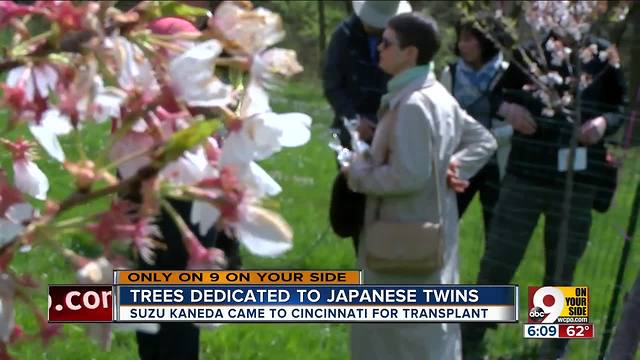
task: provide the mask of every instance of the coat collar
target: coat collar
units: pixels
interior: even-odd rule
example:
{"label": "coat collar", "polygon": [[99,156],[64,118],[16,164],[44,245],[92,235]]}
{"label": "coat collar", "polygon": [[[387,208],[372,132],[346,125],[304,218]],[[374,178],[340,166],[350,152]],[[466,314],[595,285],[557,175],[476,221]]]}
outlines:
{"label": "coat collar", "polygon": [[394,109],[399,103],[401,101],[405,99],[412,93],[418,90],[432,86],[435,82],[436,79],[433,71],[430,71],[426,77],[421,77],[414,80],[407,85],[392,98],[389,101],[389,108]]}

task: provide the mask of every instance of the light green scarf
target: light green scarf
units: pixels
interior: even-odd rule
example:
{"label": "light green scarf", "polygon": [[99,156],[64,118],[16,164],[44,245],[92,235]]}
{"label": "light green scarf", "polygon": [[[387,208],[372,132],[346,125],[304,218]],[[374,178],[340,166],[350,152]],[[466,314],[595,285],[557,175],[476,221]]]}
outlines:
{"label": "light green scarf", "polygon": [[430,72],[432,68],[433,63],[429,63],[428,65],[415,66],[404,71],[400,73],[395,76],[389,81],[387,86],[388,92],[382,97],[381,102],[381,108],[385,108],[389,106],[389,101],[403,89],[407,85],[416,79],[422,77],[426,77]]}

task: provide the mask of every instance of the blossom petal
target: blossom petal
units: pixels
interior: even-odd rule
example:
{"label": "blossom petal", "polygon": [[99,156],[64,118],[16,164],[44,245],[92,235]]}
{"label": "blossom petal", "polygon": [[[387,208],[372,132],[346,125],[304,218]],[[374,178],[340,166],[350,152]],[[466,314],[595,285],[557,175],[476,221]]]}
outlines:
{"label": "blossom petal", "polygon": [[16,223],[22,223],[22,222],[30,219],[34,217],[35,212],[33,206],[28,203],[20,203],[12,205],[5,214],[6,218]]}
{"label": "blossom petal", "polygon": [[265,194],[270,196],[274,196],[280,193],[282,189],[280,185],[261,167],[256,162],[251,162],[245,174],[239,174],[240,180],[242,181],[250,187],[256,190],[257,196],[261,197]]}
{"label": "blossom petal", "polygon": [[267,92],[260,86],[256,84],[252,81],[248,85],[242,102],[240,107],[239,114],[241,118],[248,118],[254,115],[269,112],[271,112],[271,109],[269,105],[269,100]]}
{"label": "blossom petal", "polygon": [[201,180],[204,175],[204,170],[207,163],[204,153],[201,147],[198,152],[194,153],[187,151],[179,158],[166,166],[161,172],[162,176],[175,182],[181,184],[193,184]]}
{"label": "blossom petal", "polygon": [[59,161],[60,162],[64,162],[65,158],[65,155],[63,150],[56,135],[51,131],[45,127],[40,125],[29,125],[29,129],[34,137],[51,157]]}
{"label": "blossom petal", "polygon": [[231,87],[216,78],[214,72],[215,60],[222,51],[222,45],[216,40],[209,40],[192,47],[171,61],[169,72],[172,80],[172,86],[178,95],[186,101],[189,106],[200,107],[209,107],[224,106],[230,101]]}
{"label": "blossom petal", "polygon": [[38,66],[33,69],[34,75],[35,84],[37,88],[38,92],[42,98],[46,98],[48,95],[50,90],[54,90],[56,86],[58,79],[58,75],[52,66],[46,64]]}
{"label": "blossom petal", "polygon": [[230,133],[223,143],[222,149],[219,162],[221,166],[224,166],[232,164],[247,164],[251,162],[256,148],[255,143],[243,132],[235,131]]}
{"label": "blossom petal", "polygon": [[[141,133],[131,132],[114,145],[109,155],[110,160],[114,161],[136,152],[151,148],[154,144],[154,140],[151,136]],[[123,180],[136,174],[139,169],[150,163],[151,159],[147,156],[141,156],[127,161],[118,166],[118,171]]]}
{"label": "blossom petal", "polygon": [[304,70],[297,60],[296,53],[295,51],[289,49],[275,48],[271,48],[254,57],[254,61],[252,65],[251,72],[253,77],[257,77],[263,80],[267,80],[274,74],[275,74],[285,77],[290,77]]}
{"label": "blossom petal", "polygon": [[11,87],[15,87],[18,85],[19,81],[23,79],[24,74],[29,68],[25,66],[19,66],[10,70],[7,75],[6,80],[6,84]]}
{"label": "blossom petal", "polygon": [[101,123],[111,118],[120,118],[121,114],[121,106],[127,95],[122,90],[115,88],[105,88],[97,94],[94,100],[96,106],[96,110],[94,116],[96,122]]}
{"label": "blossom petal", "polygon": [[244,244],[251,253],[262,256],[278,256],[289,250],[292,246],[292,230],[280,215],[265,209],[253,206],[249,206],[247,210],[247,216],[234,225],[239,241]]}
{"label": "blossom petal", "polygon": [[63,135],[67,134],[73,130],[73,128],[68,117],[60,113],[58,109],[51,109],[44,112],[41,124],[30,124],[29,129],[34,137],[51,157],[61,162],[65,160],[65,155],[57,137],[59,135]]}
{"label": "blossom petal", "polygon": [[14,298],[16,285],[14,280],[6,273],[2,273],[0,276],[0,341],[4,343],[8,343],[13,329],[15,325]]}
{"label": "blossom petal", "polygon": [[296,147],[306,144],[311,138],[310,128],[312,120],[308,115],[301,113],[286,113],[284,114],[277,114],[277,116],[270,115],[264,117],[265,125],[281,130],[281,135],[279,138],[279,143],[285,147]]}
{"label": "blossom petal", "polygon": [[25,96],[29,101],[33,101],[35,97],[35,92],[36,90],[34,82],[32,78],[33,74],[32,68],[29,66],[19,66],[9,71],[6,82],[8,86],[15,87],[20,86],[24,88]]}
{"label": "blossom petal", "polygon": [[123,89],[127,90],[137,88],[145,90],[150,96],[159,93],[160,87],[155,77],[151,64],[142,51],[138,46],[132,43],[124,37],[118,36],[105,39],[105,48],[117,48],[114,52],[117,56],[118,74],[118,83]]}
{"label": "blossom petal", "polygon": [[218,208],[206,202],[202,201],[194,201],[191,209],[190,220],[191,224],[199,224],[198,230],[201,236],[205,236],[208,232],[214,225],[220,216],[220,212]]}
{"label": "blossom petal", "polygon": [[26,193],[40,200],[45,200],[49,185],[48,179],[35,163],[31,161],[23,160],[25,161],[16,161],[13,163],[14,175],[14,181],[18,189],[24,193]]}
{"label": "blossom petal", "polygon": [[260,118],[251,119],[251,120],[243,130],[253,134],[253,139],[256,145],[255,159],[260,160],[264,159],[281,150],[281,145],[279,140],[283,135],[282,130],[276,126],[272,126],[267,119],[272,116],[277,117],[277,114],[271,113],[260,115]]}
{"label": "blossom petal", "polygon": [[57,109],[48,109],[43,115],[41,125],[51,130],[54,134],[59,135],[65,135],[70,133],[74,129],[70,121],[69,117],[63,114]]}
{"label": "blossom petal", "polygon": [[113,283],[113,265],[104,257],[100,257],[100,258],[90,261],[77,271],[76,276],[77,281],[81,284],[106,284]]}
{"label": "blossom petal", "polygon": [[281,17],[277,14],[263,8],[258,8],[250,11],[246,10],[236,3],[231,1],[224,1],[216,8],[215,15],[212,20],[217,29],[221,31],[227,39],[232,41],[236,45],[238,49],[231,48],[232,53],[239,51],[250,54],[254,54],[280,41],[284,38],[285,33],[283,29]]}
{"label": "blossom petal", "polygon": [[1,248],[10,243],[14,240],[16,236],[20,234],[25,227],[21,225],[9,220],[0,218],[0,248]]}

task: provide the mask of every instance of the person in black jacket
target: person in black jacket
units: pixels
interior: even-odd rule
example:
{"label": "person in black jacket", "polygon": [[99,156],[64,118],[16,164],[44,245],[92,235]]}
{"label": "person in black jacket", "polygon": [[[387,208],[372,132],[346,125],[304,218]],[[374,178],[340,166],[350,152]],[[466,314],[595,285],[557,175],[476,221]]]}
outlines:
{"label": "person in black jacket", "polygon": [[[499,112],[507,116],[512,110],[513,103],[523,105],[534,117],[537,126],[532,134],[514,133],[510,157],[488,236],[486,251],[481,261],[477,282],[481,284],[510,284],[522,259],[540,215],[545,215],[544,241],[545,259],[544,285],[566,286],[571,285],[576,266],[587,245],[592,218],[591,212],[600,178],[609,175],[602,171],[607,156],[603,138],[616,132],[624,121],[623,108],[626,90],[623,73],[615,59],[615,49],[604,39],[590,38],[586,39],[587,50],[578,55],[576,50],[566,62],[557,57],[569,40],[552,32],[541,44],[549,69],[556,72],[542,80],[555,85],[561,96],[571,96],[569,83],[580,81],[581,97],[579,133],[576,156],[573,191],[570,203],[566,252],[558,253],[563,211],[567,156],[574,121],[579,121],[575,114],[575,101],[569,107],[572,117],[551,111],[540,99],[524,89],[532,84],[530,78],[513,65],[506,74],[503,95],[505,104]],[[463,333],[465,354],[478,349],[487,326],[466,326]],[[544,344],[541,356],[551,359],[561,358],[566,350],[567,341],[551,341]],[[579,77],[572,75],[568,62],[575,66],[580,55],[582,73]],[[562,269],[555,269],[558,256],[562,256]],[[529,45],[529,51],[532,55],[536,51]]]}
{"label": "person in black jacket", "polygon": [[378,67],[378,53],[377,48],[381,40],[382,32],[388,20],[394,15],[411,11],[409,3],[405,1],[353,1],[354,14],[339,24],[332,36],[328,47],[324,64],[323,77],[323,87],[325,96],[334,110],[335,116],[332,127],[340,131],[341,142],[344,147],[350,148],[350,139],[342,124],[342,116],[354,120],[358,115],[363,120],[361,128],[365,139],[371,139],[377,118],[376,113],[380,104],[380,99],[386,92],[386,87],[389,77]]}
{"label": "person in black jacket", "polygon": [[[188,359],[199,359],[199,328],[192,323],[184,322],[168,322],[160,324],[159,332],[155,334],[150,334],[140,331],[136,333],[136,340],[138,344],[138,353],[141,360]],[[162,237],[163,249],[157,249],[154,264],[150,265],[140,259],[138,263],[138,270],[182,270],[187,268],[188,255],[182,240],[182,236],[176,224],[166,211],[162,210],[155,222]],[[224,251],[228,263],[226,269],[236,270],[241,268],[240,252],[238,240],[229,237],[222,231],[217,231],[214,226],[205,236],[200,236],[197,226],[190,223],[189,216],[193,202],[173,200],[169,202],[205,247],[216,247]]]}
{"label": "person in black jacket", "polygon": [[[332,128],[338,135],[342,146],[351,149],[351,137],[343,124],[343,118],[360,120],[358,129],[361,139],[368,142],[372,140],[377,120],[377,112],[380,104],[380,100],[387,90],[386,86],[390,77],[379,68],[377,48],[381,40],[382,33],[388,20],[395,15],[411,11],[411,5],[406,1],[351,1],[355,13],[339,24],[332,36],[327,50],[322,77],[324,93],[335,114]],[[357,230],[352,237],[356,252],[358,248]]]}
{"label": "person in black jacket", "polygon": [[[153,334],[137,331],[136,336],[139,359],[144,360],[167,360],[171,359],[194,360],[199,359],[199,340],[200,330],[193,323],[185,322],[168,322],[160,324],[159,332]],[[178,227],[166,210],[162,209],[153,221],[158,228],[161,239],[156,239],[164,245],[154,250],[155,254],[155,261],[152,265],[147,263],[139,256],[137,266],[141,270],[186,270],[189,257],[182,239],[183,237]],[[229,236],[223,231],[213,227],[203,237],[200,233],[197,226],[191,223],[190,216],[193,201],[169,200],[171,205],[204,247],[208,248],[215,247],[223,250],[227,261],[225,269],[232,270],[240,269],[242,265],[238,240]],[[159,34],[173,34],[179,32],[191,33],[197,31],[196,27],[185,19],[174,17],[165,17],[150,23],[150,31]],[[142,201],[138,188],[131,192],[123,195],[126,199],[134,203],[138,203]],[[164,99],[163,106],[170,111],[177,111],[171,101]]]}
{"label": "person in black jacket", "polygon": [[458,213],[461,219],[477,192],[479,194],[484,224],[485,239],[498,198],[500,185],[510,148],[510,137],[514,130],[524,134],[531,134],[535,129],[535,123],[526,109],[513,104],[519,111],[512,112],[509,117],[500,120],[497,113],[504,100],[502,88],[506,82],[502,80],[509,63],[503,60],[503,56],[497,45],[484,34],[473,20],[460,20],[456,25],[456,43],[454,51],[459,58],[443,70],[440,81],[451,93],[465,110],[475,119],[493,133],[499,146],[498,153],[474,176],[468,180],[468,187],[457,194]]}

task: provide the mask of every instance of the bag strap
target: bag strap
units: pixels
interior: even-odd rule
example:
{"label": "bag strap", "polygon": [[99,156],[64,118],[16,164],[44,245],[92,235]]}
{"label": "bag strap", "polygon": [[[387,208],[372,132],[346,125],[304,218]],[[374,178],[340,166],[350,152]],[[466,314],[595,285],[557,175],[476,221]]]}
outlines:
{"label": "bag strap", "polygon": [[[438,223],[442,224],[443,222],[442,197],[442,191],[440,187],[440,178],[438,169],[437,156],[439,147],[437,147],[436,139],[435,134],[435,129],[433,125],[427,119],[428,126],[430,131],[430,135],[432,146],[431,156],[432,166],[432,176],[434,180],[435,184],[437,205],[438,219]],[[427,102],[427,95],[422,92],[419,93],[425,98],[425,102]]]}
{"label": "bag strap", "polygon": [[[437,162],[437,155],[438,153],[436,145],[435,136],[435,131],[429,122],[428,126],[430,130],[430,134],[432,145],[431,157],[432,167],[432,176],[434,180],[435,184],[436,192],[437,210],[438,216],[438,223],[442,224],[443,220],[442,201],[441,189],[440,188],[439,174]],[[380,212],[382,201],[383,201],[381,196],[379,200],[375,215],[376,220],[380,218]],[[386,156],[385,163],[389,162],[388,161],[388,152]],[[401,120],[396,118],[396,122],[397,121]],[[423,96],[427,96],[423,94]]]}
{"label": "bag strap", "polygon": [[486,90],[485,91],[489,93],[493,92],[493,91],[500,81],[505,73],[509,66],[509,63],[505,61],[502,61],[498,69],[494,75]]}
{"label": "bag strap", "polygon": [[431,159],[432,163],[432,176],[434,180],[435,184],[437,205],[438,219],[438,223],[442,224],[443,217],[442,204],[442,198],[440,186],[440,180],[437,161],[438,148],[436,143],[435,132],[434,128],[429,123],[431,141],[432,143]]}
{"label": "bag strap", "polygon": [[[432,177],[435,184],[437,205],[438,223],[442,224],[443,217],[442,204],[442,198],[439,178],[439,174],[437,160],[438,148],[435,139],[435,132],[433,127],[429,123],[430,134],[432,145],[431,157],[432,169]],[[378,207],[377,214],[377,218],[379,218],[379,213],[382,201],[382,198]]]}
{"label": "bag strap", "polygon": [[[479,96],[466,106],[470,107],[474,105],[483,99],[490,97],[495,88],[498,84],[502,78],[506,71],[509,65],[508,62],[503,61],[500,65],[496,72],[491,79],[486,89],[483,90],[477,87],[475,84],[471,83],[469,84],[472,86],[479,92]],[[454,94],[453,90],[455,85],[454,77],[452,77],[452,94]]]}
{"label": "bag strap", "polygon": [[451,94],[454,94],[456,81],[456,74],[457,64],[458,63],[454,62],[449,65],[449,69],[451,78]]}

